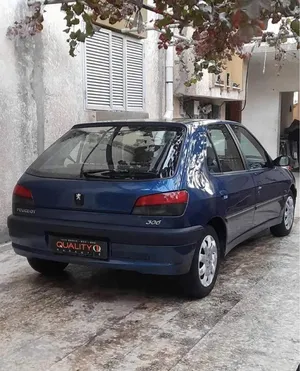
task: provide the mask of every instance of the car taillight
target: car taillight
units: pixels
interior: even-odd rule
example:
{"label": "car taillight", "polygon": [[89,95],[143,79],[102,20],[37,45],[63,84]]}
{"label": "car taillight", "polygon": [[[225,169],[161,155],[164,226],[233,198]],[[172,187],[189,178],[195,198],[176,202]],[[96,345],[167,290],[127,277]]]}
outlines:
{"label": "car taillight", "polygon": [[33,200],[32,194],[30,190],[21,185],[17,184],[14,189],[13,194],[14,197],[29,199]]}
{"label": "car taillight", "polygon": [[183,214],[185,210],[186,206],[188,202],[188,191],[175,191],[173,192],[162,193],[156,194],[143,196],[137,199],[133,210],[133,214],[137,215],[156,216],[178,216]]}
{"label": "car taillight", "polygon": [[13,193],[12,202],[13,213],[14,215],[33,214],[32,210],[35,208],[34,200],[33,199],[32,192],[27,188],[21,185],[17,184],[14,189]]}

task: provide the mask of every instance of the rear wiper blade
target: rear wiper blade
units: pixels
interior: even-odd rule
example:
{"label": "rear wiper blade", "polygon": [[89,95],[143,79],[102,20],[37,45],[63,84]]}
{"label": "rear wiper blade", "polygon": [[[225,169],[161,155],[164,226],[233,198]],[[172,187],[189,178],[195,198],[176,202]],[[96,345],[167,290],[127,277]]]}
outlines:
{"label": "rear wiper blade", "polygon": [[117,173],[113,170],[105,169],[97,169],[93,170],[87,170],[82,172],[82,175],[86,177],[97,177],[110,178],[115,177],[113,176]]}
{"label": "rear wiper blade", "polygon": [[83,171],[83,175],[87,175],[99,173],[110,172],[114,172],[114,170],[110,170],[106,168],[104,169],[99,169],[87,170]]}
{"label": "rear wiper blade", "polygon": [[87,170],[82,173],[85,177],[89,177],[118,178],[148,178],[159,177],[159,173],[157,172],[151,171],[143,172],[132,170],[119,170],[99,169],[95,169],[93,170]]}

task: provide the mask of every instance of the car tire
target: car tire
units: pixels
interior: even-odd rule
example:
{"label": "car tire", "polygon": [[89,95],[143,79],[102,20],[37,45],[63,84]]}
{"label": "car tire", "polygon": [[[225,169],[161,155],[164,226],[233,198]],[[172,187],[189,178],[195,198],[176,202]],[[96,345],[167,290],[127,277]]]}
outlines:
{"label": "car tire", "polygon": [[288,195],[287,199],[285,203],[283,215],[281,223],[270,228],[272,234],[277,237],[283,237],[289,235],[292,229],[294,220],[295,203],[295,199],[293,193],[290,191]]}
{"label": "car tire", "polygon": [[[184,291],[188,296],[199,299],[208,295],[212,290],[216,281],[219,269],[221,255],[220,252],[220,244],[218,236],[214,228],[207,226],[204,231],[201,239],[195,251],[193,259],[189,273],[183,277],[182,282]],[[206,273],[210,271],[210,275]]]}
{"label": "car tire", "polygon": [[27,258],[29,265],[36,271],[42,274],[47,276],[60,274],[68,265],[68,263],[59,262],[34,258]]}

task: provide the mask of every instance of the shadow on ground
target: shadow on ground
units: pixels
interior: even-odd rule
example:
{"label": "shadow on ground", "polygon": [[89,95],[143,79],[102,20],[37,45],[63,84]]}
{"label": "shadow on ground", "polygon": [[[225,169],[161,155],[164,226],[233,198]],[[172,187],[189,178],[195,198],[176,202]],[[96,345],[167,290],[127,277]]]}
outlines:
{"label": "shadow on ground", "polygon": [[[182,286],[180,277],[174,277],[150,275],[141,274],[136,272],[111,270],[112,269],[100,269],[84,266],[69,265],[67,269],[60,275],[55,277],[45,277],[33,272],[22,279],[28,280],[28,283],[37,287],[51,286],[64,291],[67,295],[80,294],[84,294],[98,300],[117,300],[128,299],[128,295],[143,298],[149,298],[153,297],[183,301],[190,300],[185,293],[184,287]],[[243,259],[245,265],[249,259],[255,259],[256,252],[253,256],[252,251],[257,249],[259,244],[265,246],[260,248],[262,253],[266,246],[274,241],[269,231],[265,231],[256,237],[251,239],[232,250],[221,263],[219,275],[219,281],[223,281],[230,276],[230,272],[234,272]],[[254,274],[256,268],[255,263],[252,267]],[[265,266],[268,265],[268,259],[265,259]],[[257,275],[257,281],[261,275]],[[268,251],[264,251],[267,256]]]}

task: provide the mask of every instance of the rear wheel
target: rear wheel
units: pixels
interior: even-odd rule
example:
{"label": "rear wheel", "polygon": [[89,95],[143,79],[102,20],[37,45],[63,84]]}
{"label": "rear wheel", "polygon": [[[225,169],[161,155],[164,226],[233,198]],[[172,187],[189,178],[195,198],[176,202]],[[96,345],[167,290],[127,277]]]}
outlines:
{"label": "rear wheel", "polygon": [[34,258],[27,258],[29,265],[36,271],[44,275],[53,275],[60,274],[68,265],[68,263],[59,262]]}
{"label": "rear wheel", "polygon": [[295,202],[294,197],[291,191],[289,193],[285,204],[284,211],[281,223],[275,226],[271,227],[271,230],[270,228],[272,234],[277,237],[281,237],[289,235],[292,229],[294,218]]}
{"label": "rear wheel", "polygon": [[196,298],[202,298],[208,295],[212,290],[215,284],[217,278],[220,260],[220,245],[218,236],[215,230],[210,226],[206,226],[203,236],[195,252],[190,270],[188,274],[184,276],[183,281],[184,287],[184,291],[188,293],[189,296]]}

